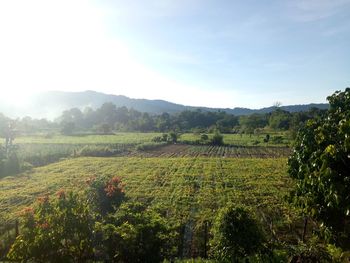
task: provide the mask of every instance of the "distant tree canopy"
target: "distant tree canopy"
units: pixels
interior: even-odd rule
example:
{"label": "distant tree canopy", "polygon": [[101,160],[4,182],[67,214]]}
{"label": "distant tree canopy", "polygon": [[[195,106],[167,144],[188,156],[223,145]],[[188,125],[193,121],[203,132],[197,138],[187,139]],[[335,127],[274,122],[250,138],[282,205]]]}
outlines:
{"label": "distant tree canopy", "polygon": [[[162,133],[175,131],[180,132],[211,133],[217,130],[221,133],[236,133],[259,134],[260,130],[266,127],[275,130],[290,130],[295,133],[306,121],[317,116],[321,116],[327,110],[311,109],[306,112],[301,112],[291,113],[283,110],[277,107],[272,113],[256,114],[237,116],[222,111],[186,110],[175,114],[163,113],[156,115],[141,112],[124,107],[118,107],[112,103],[104,103],[100,108],[94,109],[87,107],[83,111],[77,108],[73,108],[62,112],[61,116],[54,121],[49,121],[45,119],[33,119],[30,117],[25,117],[21,119],[16,119],[16,129],[22,134],[34,134],[39,132],[48,134],[52,131],[60,130],[62,134],[69,135],[76,133],[87,131],[108,134],[115,131],[163,132]],[[2,114],[0,114],[0,136],[4,137],[5,130],[11,120]]]}
{"label": "distant tree canopy", "polygon": [[152,132],[150,131],[163,132],[177,131],[186,132],[196,132],[201,133],[218,131],[222,133],[234,133],[238,132],[251,134],[256,133],[260,128],[268,127],[277,130],[297,129],[307,120],[324,111],[312,109],[308,112],[292,113],[276,108],[274,112],[263,114],[254,114],[242,116],[235,116],[222,111],[212,112],[199,110],[191,111],[187,110],[176,114],[163,113],[159,115],[153,115],[146,113],[142,113],[135,110],[124,107],[117,107],[111,103],[106,103],[96,110],[89,108],[85,109],[83,112],[76,108],[63,112],[59,119],[62,128],[69,123],[74,123],[74,130],[94,129],[103,133],[108,133],[113,130],[124,131],[131,131]]}

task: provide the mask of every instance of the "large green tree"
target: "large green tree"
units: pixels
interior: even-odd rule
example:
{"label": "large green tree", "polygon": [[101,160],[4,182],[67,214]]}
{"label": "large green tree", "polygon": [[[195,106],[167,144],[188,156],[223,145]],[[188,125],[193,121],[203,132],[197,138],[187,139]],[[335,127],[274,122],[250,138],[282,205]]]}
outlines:
{"label": "large green tree", "polygon": [[296,180],[296,187],[291,196],[295,204],[303,209],[305,213],[318,221],[329,230],[328,233],[332,233],[333,241],[344,247],[349,245],[350,229],[350,88],[347,88],[344,92],[338,91],[327,98],[330,105],[330,109],[324,118],[309,120],[306,124],[299,132],[296,139],[294,151],[289,160],[289,175]]}

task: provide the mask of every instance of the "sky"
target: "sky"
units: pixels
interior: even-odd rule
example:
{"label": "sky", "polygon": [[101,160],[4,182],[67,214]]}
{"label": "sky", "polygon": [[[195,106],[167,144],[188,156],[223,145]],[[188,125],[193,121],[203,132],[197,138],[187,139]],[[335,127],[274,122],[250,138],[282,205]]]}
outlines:
{"label": "sky", "polygon": [[272,106],[277,101],[284,105],[326,102],[326,96],[350,86],[350,0],[201,0],[113,0],[108,1],[68,0],[53,1],[41,0],[0,0],[0,96],[16,103],[26,103],[31,93],[50,90],[77,91],[91,90],[118,95],[125,95],[133,98],[162,99],[186,105],[228,108],[240,107],[257,108]]}

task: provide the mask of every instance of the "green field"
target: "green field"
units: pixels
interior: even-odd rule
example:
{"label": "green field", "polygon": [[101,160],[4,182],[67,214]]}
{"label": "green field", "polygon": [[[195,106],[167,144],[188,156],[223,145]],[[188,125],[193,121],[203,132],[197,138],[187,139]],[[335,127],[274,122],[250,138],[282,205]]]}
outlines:
{"label": "green field", "polygon": [[[165,210],[171,219],[186,222],[190,220],[200,221],[213,219],[216,210],[230,202],[246,206],[255,211],[271,213],[284,217],[288,215],[283,198],[286,194],[290,186],[290,181],[286,174],[286,158],[274,159],[194,158],[151,158],[122,157],[118,158],[79,158],[67,160],[41,167],[14,177],[8,177],[0,180],[0,218],[11,220],[17,218],[20,211],[34,202],[36,198],[45,194],[54,194],[60,189],[80,191],[87,187],[85,182],[89,177],[110,176],[120,176],[126,185],[126,193],[129,198],[145,202],[151,206],[157,206]],[[284,219],[276,217],[275,221],[288,222]]]}
{"label": "green field", "polygon": [[[79,135],[73,136],[55,135],[49,136],[45,135],[29,136],[22,136],[16,137],[14,142],[17,144],[71,144],[120,144],[118,143],[127,144],[135,144],[147,142],[151,141],[155,136],[159,136],[159,133],[117,133],[113,135]],[[2,143],[5,141],[2,139]]]}
{"label": "green field", "polygon": [[[67,158],[74,156],[81,156],[79,152],[85,147],[91,147],[90,153],[97,149],[101,154],[83,154],[82,156],[111,156],[109,153],[104,154],[106,146],[118,156],[144,156],[144,150],[139,149],[155,149],[165,144],[151,142],[153,138],[162,134],[158,133],[118,133],[113,135],[81,135],[69,136],[57,135],[49,136],[45,135],[27,136],[18,136],[14,141],[18,158],[27,165],[36,167],[46,165]],[[264,135],[255,136],[232,134],[223,134],[224,138],[225,146],[216,147],[208,145],[203,145],[203,142],[198,143],[200,140],[200,134],[186,133],[180,136],[179,144],[191,145],[191,147],[187,147],[186,151],[179,152],[176,148],[175,152],[171,152],[161,149],[159,154],[150,153],[150,157],[196,157],[200,156],[205,157],[256,157],[260,158],[273,157],[285,157],[289,155],[290,151],[288,147],[290,143],[287,135],[283,133],[279,133],[271,136],[280,136],[283,140],[278,144],[271,142],[267,143],[263,142]],[[209,134],[209,138],[213,135]],[[280,149],[275,148],[280,146]]]}
{"label": "green field", "polygon": [[[147,133],[125,132],[119,132],[112,135],[76,135],[72,136],[56,135],[17,136],[14,142],[17,144],[86,144],[138,144],[147,142],[151,142],[154,137],[161,136],[161,133]],[[224,143],[230,145],[240,145],[244,146],[257,145],[261,146],[282,145],[290,144],[290,139],[286,133],[271,133],[271,139],[268,143],[264,143],[265,134],[256,135],[240,134],[223,134],[224,138]],[[185,133],[180,135],[179,141],[194,142],[200,140],[201,134]],[[279,136],[282,136],[282,142],[276,143],[272,139]],[[209,134],[209,138],[211,138],[213,134]],[[4,143],[3,137],[0,142]]]}
{"label": "green field", "polygon": [[[287,175],[287,157],[290,153],[290,148],[286,146],[288,139],[285,135],[281,144],[261,143],[255,144],[254,140],[263,140],[264,136],[227,134],[223,135],[226,146],[200,145],[196,143],[200,135],[190,134],[182,134],[179,144],[164,144],[154,145],[152,138],[161,135],[156,133],[121,133],[114,135],[57,136],[48,138],[44,136],[19,137],[15,140],[19,159],[35,166],[17,175],[4,177],[0,181],[0,234],[7,235],[6,229],[13,229],[13,223],[25,208],[34,204],[38,197],[49,194],[54,196],[61,189],[83,193],[88,187],[87,180],[94,177],[109,177],[120,176],[125,184],[126,195],[128,199],[141,202],[150,207],[156,208],[171,223],[182,227],[182,242],[192,249],[181,253],[186,257],[194,257],[202,255],[203,227],[213,222],[219,209],[225,207],[230,203],[246,207],[261,223],[268,235],[288,243],[295,243],[301,226],[297,213],[284,201],[293,183]],[[112,157],[107,157],[108,150],[113,150]],[[141,149],[140,145],[153,146]],[[102,157],[82,157],[84,156],[104,156]],[[82,149],[86,150],[83,154]]]}

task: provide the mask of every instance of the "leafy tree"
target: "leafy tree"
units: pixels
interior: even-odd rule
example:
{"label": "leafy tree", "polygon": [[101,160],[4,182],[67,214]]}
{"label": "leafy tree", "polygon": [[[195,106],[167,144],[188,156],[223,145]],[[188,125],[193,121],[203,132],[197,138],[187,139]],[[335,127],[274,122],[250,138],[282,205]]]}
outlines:
{"label": "leafy tree", "polygon": [[239,123],[243,130],[245,132],[249,134],[253,134],[254,130],[258,128],[263,128],[268,124],[266,116],[263,114],[255,114],[257,113],[245,116],[241,116],[239,120]]}
{"label": "leafy tree", "polygon": [[350,87],[343,92],[337,91],[333,95],[328,97],[330,108],[325,117],[321,119],[309,120],[303,128],[299,132],[296,139],[294,151],[289,160],[289,175],[297,181],[295,189],[291,194],[292,201],[308,215],[320,221],[330,232],[334,234],[334,240],[338,245],[345,246],[349,245],[350,229],[350,129]]}
{"label": "leafy tree", "polygon": [[97,117],[100,119],[98,120],[109,124],[113,127],[117,119],[117,112],[116,105],[110,102],[107,103],[104,103],[100,108],[96,110]]}
{"label": "leafy tree", "polygon": [[72,135],[75,128],[75,126],[74,122],[64,122],[60,125],[62,125],[61,133],[64,135]]}
{"label": "leafy tree", "polygon": [[211,139],[211,144],[216,145],[222,145],[224,144],[223,139],[223,135],[217,130],[216,130],[212,138]]}
{"label": "leafy tree", "polygon": [[0,177],[16,174],[20,172],[20,163],[16,153],[17,147],[17,146],[13,144],[13,142],[15,138],[15,132],[14,125],[13,123],[9,123],[7,127],[4,130],[5,143],[4,147],[0,146]]}
{"label": "leafy tree", "polygon": [[80,127],[83,121],[83,114],[80,109],[76,108],[72,108],[72,109],[64,111],[63,112],[61,116],[61,122],[66,123],[74,122],[72,123],[76,124],[74,125]]}
{"label": "leafy tree", "polygon": [[103,123],[99,125],[96,128],[98,131],[103,133],[104,134],[110,134],[112,130],[112,127],[107,123]]}
{"label": "leafy tree", "polygon": [[272,129],[279,130],[287,130],[289,127],[291,119],[291,116],[289,112],[277,108],[276,110],[272,112],[269,118],[269,125]]}
{"label": "leafy tree", "polygon": [[264,239],[262,232],[257,223],[251,216],[248,211],[241,207],[228,206],[230,207],[222,209],[219,213],[215,221],[212,229],[211,252],[214,257],[215,258],[221,261],[228,262],[236,262],[240,259],[256,254],[261,250]]}
{"label": "leafy tree", "polygon": [[43,197],[38,200],[38,204],[34,209],[28,208],[25,210],[23,223],[24,227],[22,231],[13,244],[8,254],[8,258],[11,260],[24,262],[28,261],[41,262],[85,262],[93,257],[93,250],[92,237],[94,222],[88,205],[86,201],[80,199],[76,194],[70,193],[67,196],[63,191],[59,191],[57,200],[50,201],[48,196]]}
{"label": "leafy tree", "polygon": [[180,137],[180,135],[174,131],[170,132],[168,135],[168,139],[171,143],[175,143],[177,142],[179,137]]}

